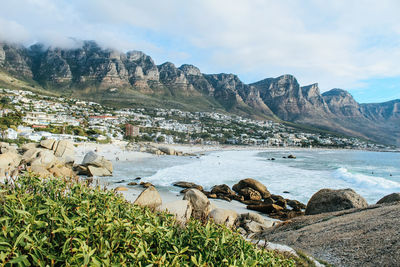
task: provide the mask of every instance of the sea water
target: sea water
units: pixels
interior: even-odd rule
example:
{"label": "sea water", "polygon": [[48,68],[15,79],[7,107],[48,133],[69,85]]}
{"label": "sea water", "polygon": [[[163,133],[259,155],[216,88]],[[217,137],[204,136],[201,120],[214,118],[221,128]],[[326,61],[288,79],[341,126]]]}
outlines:
{"label": "sea water", "polygon": [[[108,180],[112,183],[122,180],[126,183],[131,181],[138,176],[144,181],[150,182],[162,189],[177,193],[181,189],[171,185],[177,181],[187,181],[202,185],[206,190],[210,190],[212,186],[222,184],[233,185],[242,179],[253,178],[265,184],[271,193],[282,195],[286,198],[295,199],[306,203],[313,194],[323,188],[339,189],[344,188],[351,188],[364,197],[369,204],[373,204],[382,197],[393,192],[400,192],[400,153],[344,150],[272,150],[262,151],[251,150],[247,151],[224,151],[212,152],[200,157],[188,157],[162,156],[138,159],[131,161],[120,161],[114,162],[114,176]],[[284,158],[290,154],[296,155],[296,159]],[[273,157],[277,160],[269,160]]]}

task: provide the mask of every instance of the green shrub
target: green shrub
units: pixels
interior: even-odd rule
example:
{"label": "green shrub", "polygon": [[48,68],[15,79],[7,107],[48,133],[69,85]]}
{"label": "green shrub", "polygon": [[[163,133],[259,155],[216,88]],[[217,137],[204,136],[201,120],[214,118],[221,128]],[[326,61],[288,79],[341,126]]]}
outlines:
{"label": "green shrub", "polygon": [[73,180],[51,179],[42,179],[30,173],[16,180],[15,185],[9,184],[1,185],[0,192],[0,266],[7,266],[113,266],[256,266],[294,266],[295,262],[274,253],[259,249],[244,240],[240,235],[220,226],[210,223],[203,225],[197,220],[190,221],[186,227],[179,226],[170,214],[162,213],[155,213],[148,209],[135,206],[129,203],[120,195],[115,192],[89,186]]}

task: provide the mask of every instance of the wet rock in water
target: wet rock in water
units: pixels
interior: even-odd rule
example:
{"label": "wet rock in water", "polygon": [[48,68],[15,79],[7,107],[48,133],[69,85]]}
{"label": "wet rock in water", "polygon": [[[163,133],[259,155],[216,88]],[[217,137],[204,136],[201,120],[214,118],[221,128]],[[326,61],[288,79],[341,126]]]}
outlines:
{"label": "wet rock in water", "polygon": [[247,208],[248,209],[257,211],[262,212],[268,214],[283,210],[284,209],[280,206],[273,204],[266,204],[262,203],[264,204],[254,205],[248,205]]}
{"label": "wet rock in water", "polygon": [[160,195],[158,192],[155,187],[151,186],[149,187],[143,191],[141,193],[138,197],[134,202],[133,204],[138,205],[144,207],[148,207],[154,209],[162,204],[162,200]]}
{"label": "wet rock in water", "polygon": [[283,193],[287,194],[291,193],[288,191],[283,191]]}
{"label": "wet rock in water", "polygon": [[125,181],[126,180],[122,180],[115,182],[116,183],[124,183]]}
{"label": "wet rock in water", "polygon": [[314,194],[309,201],[306,208],[305,215],[313,215],[322,213],[329,212],[344,210],[354,208],[364,208],[368,206],[368,204],[364,198],[351,189],[341,189],[337,190],[327,189],[322,189]]}
{"label": "wet rock in water", "polygon": [[286,158],[291,159],[296,159],[296,156],[295,156],[291,154]]}
{"label": "wet rock in water", "polygon": [[193,188],[197,189],[201,191],[203,191],[203,187],[194,183],[182,181],[178,181],[180,182],[176,182],[172,185],[183,188]]}
{"label": "wet rock in water", "polygon": [[205,194],[204,194],[200,191],[196,189],[188,189],[183,198],[183,200],[187,200],[191,202],[190,203],[193,209],[192,213],[192,217],[201,220],[207,218],[208,215],[211,210],[211,207],[210,202]]}
{"label": "wet rock in water", "polygon": [[189,201],[187,200],[178,200],[176,201],[162,204],[155,209],[158,211],[164,211],[174,215],[178,223],[185,224],[190,220],[192,212],[192,207]]}
{"label": "wet rock in water", "polygon": [[260,201],[262,197],[261,198],[261,194],[257,191],[249,187],[244,187],[246,188],[242,188],[238,193],[243,196],[245,200],[253,200]]}
{"label": "wet rock in water", "polygon": [[295,211],[300,211],[306,209],[306,205],[300,202],[301,201],[287,199],[286,201],[287,205],[288,205]]}
{"label": "wet rock in water", "polygon": [[270,193],[267,189],[267,187],[255,179],[248,178],[246,179],[240,180],[239,183],[235,184],[232,188],[235,192],[240,193],[240,190],[244,188],[249,187],[259,192],[260,193],[262,198],[266,198],[270,197],[271,194]]}
{"label": "wet rock in water", "polygon": [[280,206],[284,208],[286,208],[286,204],[287,204],[285,199],[282,196],[278,195],[271,195],[271,198],[276,202],[272,203]]}
{"label": "wet rock in water", "polygon": [[235,195],[235,192],[231,190],[229,186],[225,184],[220,184],[222,185],[216,185],[212,187],[211,193],[219,195],[218,194],[226,195],[228,196]]}
{"label": "wet rock in water", "polygon": [[135,182],[134,182],[130,182],[126,185],[130,186],[134,186],[139,184]]}
{"label": "wet rock in water", "polygon": [[272,161],[277,160],[275,158],[271,158]]}
{"label": "wet rock in water", "polygon": [[143,179],[140,177],[135,177],[137,178],[133,179],[137,181]]}
{"label": "wet rock in water", "polygon": [[141,182],[140,185],[145,188],[149,188],[149,187],[153,186],[153,184],[149,182]]}
{"label": "wet rock in water", "polygon": [[223,209],[218,208],[212,210],[209,215],[209,219],[212,219],[215,223],[219,224],[223,224],[227,226],[228,227],[233,227],[238,217],[238,215],[236,211]]}
{"label": "wet rock in water", "polygon": [[217,197],[217,195],[213,193],[209,192],[204,192],[207,197],[210,198],[216,199]]}
{"label": "wet rock in water", "polygon": [[128,191],[128,188],[127,188],[123,186],[119,186],[114,189],[116,191]]}
{"label": "wet rock in water", "polygon": [[400,193],[394,193],[387,195],[380,199],[377,203],[377,204],[390,203],[395,202],[399,202],[400,200]]}

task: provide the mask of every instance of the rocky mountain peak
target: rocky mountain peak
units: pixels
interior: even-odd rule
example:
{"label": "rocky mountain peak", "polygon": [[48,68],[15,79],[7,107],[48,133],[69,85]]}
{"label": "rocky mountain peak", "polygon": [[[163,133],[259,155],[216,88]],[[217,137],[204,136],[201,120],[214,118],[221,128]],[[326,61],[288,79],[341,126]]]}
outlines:
{"label": "rocky mountain peak", "polygon": [[201,74],[200,69],[192,65],[186,64],[184,64],[178,68],[184,72],[186,76],[190,75],[197,76],[202,76],[202,72]]}
{"label": "rocky mountain peak", "polygon": [[310,99],[314,97],[320,97],[320,91],[318,85],[318,83],[315,83],[310,85],[301,87],[302,93],[302,94],[305,98]]}

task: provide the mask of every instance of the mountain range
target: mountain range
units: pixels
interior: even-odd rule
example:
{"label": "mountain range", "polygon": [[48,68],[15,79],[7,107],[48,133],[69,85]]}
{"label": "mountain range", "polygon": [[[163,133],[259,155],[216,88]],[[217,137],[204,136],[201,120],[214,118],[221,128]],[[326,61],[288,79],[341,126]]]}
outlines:
{"label": "mountain range", "polygon": [[348,135],[362,137],[376,142],[400,146],[400,99],[382,103],[359,104],[346,90],[334,89],[321,94],[317,83],[301,87],[295,77],[287,74],[276,78],[269,78],[250,84],[245,84],[235,74],[204,74],[195,66],[185,64],[179,67],[169,62],[157,66],[151,57],[139,51],[132,51],[124,53],[115,50],[102,48],[95,41],[83,41],[78,47],[66,49],[37,44],[27,47],[18,44],[0,43],[0,85],[12,87],[24,86],[34,88],[41,88],[53,93],[96,101],[106,104],[122,106],[145,106],[171,108],[177,108],[194,111],[221,111],[259,119],[271,119],[315,127]]}

